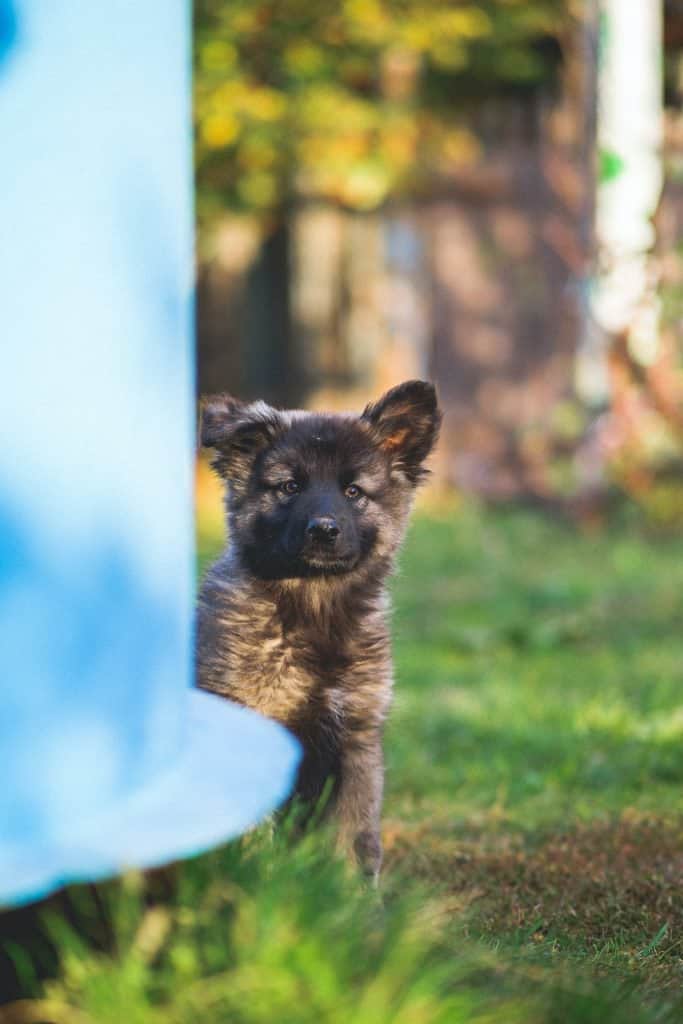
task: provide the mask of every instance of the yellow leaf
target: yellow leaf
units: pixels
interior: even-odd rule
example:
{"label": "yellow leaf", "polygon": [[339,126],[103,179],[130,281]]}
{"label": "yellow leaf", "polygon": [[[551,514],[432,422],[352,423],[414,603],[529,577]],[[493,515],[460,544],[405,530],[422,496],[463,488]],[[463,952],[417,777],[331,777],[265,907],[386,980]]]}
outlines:
{"label": "yellow leaf", "polygon": [[274,89],[266,87],[254,87],[244,92],[241,103],[243,110],[256,119],[270,122],[279,120],[285,114],[287,107],[287,100],[284,94]]}
{"label": "yellow leaf", "polygon": [[490,34],[493,26],[488,15],[480,7],[466,7],[441,12],[435,26],[437,35],[443,35],[451,38],[472,39],[479,38]]}
{"label": "yellow leaf", "polygon": [[202,121],[200,129],[201,137],[207,146],[212,149],[224,148],[235,140],[239,133],[239,123],[235,117],[228,112],[212,113]]}
{"label": "yellow leaf", "polygon": [[257,172],[246,175],[237,183],[237,191],[241,199],[249,205],[263,209],[272,205],[276,200],[278,191],[276,179],[272,175],[265,172]]}
{"label": "yellow leaf", "polygon": [[369,161],[357,165],[347,177],[343,187],[342,199],[349,204],[359,209],[371,210],[381,204],[388,194],[391,184],[390,176],[386,169],[378,163]]}
{"label": "yellow leaf", "polygon": [[221,40],[210,40],[201,47],[199,54],[199,61],[202,68],[207,71],[226,71],[230,69],[234,66],[236,59],[236,49],[232,44]]}
{"label": "yellow leaf", "polygon": [[304,76],[315,74],[325,65],[324,56],[320,49],[306,41],[297,41],[285,49],[283,60],[285,66],[291,74]]}

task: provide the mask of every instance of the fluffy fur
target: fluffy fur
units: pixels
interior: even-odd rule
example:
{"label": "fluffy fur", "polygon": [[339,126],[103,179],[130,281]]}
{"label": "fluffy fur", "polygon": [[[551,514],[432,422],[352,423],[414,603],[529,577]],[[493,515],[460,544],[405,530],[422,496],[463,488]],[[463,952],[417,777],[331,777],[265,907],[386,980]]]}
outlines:
{"label": "fluffy fur", "polygon": [[409,381],[388,392],[359,416],[276,410],[262,402],[245,404],[225,395],[206,400],[202,414],[201,442],[213,450],[213,465],[225,482],[229,546],[203,579],[198,602],[197,658],[198,686],[233,699],[282,723],[299,738],[305,752],[295,792],[304,803],[313,804],[330,785],[329,808],[337,818],[340,843],[355,854],[364,870],[376,878],[381,865],[380,820],[383,778],[382,729],[391,700],[392,670],[385,585],[406,527],[414,492],[426,472],[424,463],[436,440],[440,419],[434,388],[426,382]]}

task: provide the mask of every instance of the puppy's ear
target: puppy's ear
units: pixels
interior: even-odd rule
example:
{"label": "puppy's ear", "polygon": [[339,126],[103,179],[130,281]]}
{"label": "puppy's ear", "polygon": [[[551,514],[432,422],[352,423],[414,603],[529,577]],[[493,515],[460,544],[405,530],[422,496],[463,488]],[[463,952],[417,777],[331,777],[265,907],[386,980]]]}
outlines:
{"label": "puppy's ear", "polygon": [[437,440],[441,418],[434,386],[424,381],[415,380],[406,382],[391,389],[377,401],[367,406],[361,418],[371,424],[379,447],[392,461],[395,468],[402,471],[412,484],[417,484],[428,473],[423,464]]}
{"label": "puppy's ear", "polygon": [[201,446],[213,449],[212,465],[224,477],[245,476],[259,451],[273,441],[284,426],[280,412],[263,402],[245,403],[226,394],[207,397],[201,404],[199,438]]}

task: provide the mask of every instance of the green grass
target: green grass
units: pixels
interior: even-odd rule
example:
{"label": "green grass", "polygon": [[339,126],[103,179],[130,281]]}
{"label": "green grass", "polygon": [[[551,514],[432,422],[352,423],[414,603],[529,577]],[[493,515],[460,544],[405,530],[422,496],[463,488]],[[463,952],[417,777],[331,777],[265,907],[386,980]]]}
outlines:
{"label": "green grass", "polygon": [[[48,904],[33,936],[34,948],[50,941],[58,959],[42,971],[32,944],[8,949],[27,994],[44,1002],[29,1005],[34,1019],[102,1024],[266,1023],[396,1024],[658,1022],[683,1019],[683,540],[647,537],[628,524],[586,536],[526,512],[490,513],[461,508],[421,514],[414,523],[395,585],[396,698],[387,735],[386,862],[381,899],[331,857],[326,835],[317,835],[296,846],[264,826],[248,837],[149,880],[132,877],[97,889],[76,889]],[[210,539],[202,538],[202,557],[212,555]]]}

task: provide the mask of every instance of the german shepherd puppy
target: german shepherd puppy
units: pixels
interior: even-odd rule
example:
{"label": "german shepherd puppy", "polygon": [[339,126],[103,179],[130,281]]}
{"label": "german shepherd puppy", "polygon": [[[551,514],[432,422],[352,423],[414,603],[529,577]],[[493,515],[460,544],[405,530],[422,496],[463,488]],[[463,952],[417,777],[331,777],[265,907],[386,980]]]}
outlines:
{"label": "german shepherd puppy", "polygon": [[358,416],[276,410],[263,402],[246,404],[226,395],[205,400],[200,443],[213,450],[213,465],[225,483],[229,546],[203,579],[199,595],[197,642],[198,686],[237,701],[282,723],[300,739],[304,754],[294,794],[312,805],[330,785],[329,805],[337,818],[339,843],[356,857],[365,873],[377,879],[381,864],[380,818],[383,786],[382,730],[391,699],[392,675],[386,584],[407,525],[415,489],[426,474],[424,463],[436,440],[441,417],[432,384],[411,380],[392,389]]}

